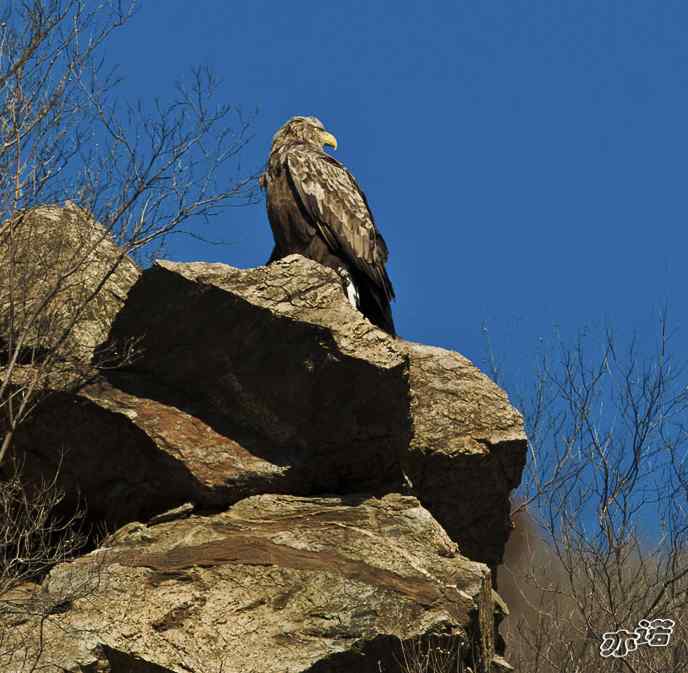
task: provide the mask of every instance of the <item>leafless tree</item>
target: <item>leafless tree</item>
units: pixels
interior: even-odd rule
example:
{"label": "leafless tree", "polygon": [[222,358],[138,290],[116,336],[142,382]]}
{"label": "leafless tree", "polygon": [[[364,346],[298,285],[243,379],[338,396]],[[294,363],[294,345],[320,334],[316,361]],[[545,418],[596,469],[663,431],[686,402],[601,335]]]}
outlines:
{"label": "leafless tree", "polygon": [[399,640],[400,657],[396,657],[399,668],[403,673],[471,673],[478,670],[478,664],[473,643],[456,636],[452,637],[437,635],[406,642]]}
{"label": "leafless tree", "polygon": [[[4,478],[0,490],[0,670],[28,673],[41,669],[46,642],[45,631],[49,621],[68,611],[74,601],[94,594],[101,583],[105,557],[99,558],[86,573],[62,582],[58,590],[43,593],[35,580],[42,577],[56,564],[72,559],[87,543],[88,536],[84,524],[84,509],[59,511],[64,496],[53,480],[27,486],[17,471],[10,476]],[[29,623],[35,628],[26,628]]]}
{"label": "leafless tree", "polygon": [[[250,137],[251,119],[243,116],[240,109],[216,102],[221,84],[208,70],[196,69],[186,84],[179,83],[171,103],[123,104],[115,98],[118,81],[115,71],[106,71],[100,53],[113,31],[123,28],[135,12],[135,0],[19,0],[8,4],[0,20],[0,341],[0,465],[6,457],[17,429],[45,393],[60,383],[76,386],[89,378],[90,359],[74,352],[74,333],[104,295],[111,277],[166,237],[191,218],[215,216],[225,208],[253,201],[255,176],[241,174],[238,155]],[[77,219],[89,221],[76,244],[69,239],[66,223],[57,221],[48,234],[36,224],[37,207],[68,203]],[[107,242],[117,243],[116,252],[103,257],[101,250]],[[113,355],[110,366],[126,359],[131,353]]]}
{"label": "leafless tree", "polygon": [[[177,85],[172,100],[130,104],[117,100],[119,78],[116,70],[108,70],[101,54],[109,38],[133,18],[137,0],[11,0],[0,11],[0,669],[19,651],[10,637],[15,622],[37,618],[41,624],[61,609],[33,591],[30,582],[40,578],[55,564],[76,554],[84,546],[83,511],[65,515],[63,497],[53,478],[41,483],[25,483],[12,450],[14,437],[36,406],[57,390],[76,390],[91,380],[98,368],[121,365],[131,358],[134,346],[90,360],[96,344],[103,335],[99,321],[122,297],[115,296],[122,281],[127,288],[139,272],[135,263],[183,227],[193,236],[193,222],[254,201],[256,178],[241,169],[240,152],[250,138],[252,120],[235,107],[217,101],[222,84],[209,70],[197,69]],[[37,648],[19,670],[33,670],[40,664],[40,636]],[[67,602],[89,588],[76,587],[60,599]]]}
{"label": "leafless tree", "polygon": [[[662,673],[688,671],[688,651],[684,646],[688,600],[687,436],[688,396],[684,368],[671,357],[672,341],[665,312],[660,319],[656,348],[643,351],[633,339],[625,349],[611,332],[596,342],[592,334],[583,334],[572,347],[560,341],[555,349],[542,353],[532,394],[515,398],[524,413],[530,444],[530,454],[518,505],[514,507],[517,550],[512,549],[500,571],[500,586],[515,613],[507,622],[506,633],[510,656],[518,669],[538,673],[581,673],[588,670]],[[671,635],[661,630],[673,626]],[[653,620],[671,620],[673,624],[657,622]]]}

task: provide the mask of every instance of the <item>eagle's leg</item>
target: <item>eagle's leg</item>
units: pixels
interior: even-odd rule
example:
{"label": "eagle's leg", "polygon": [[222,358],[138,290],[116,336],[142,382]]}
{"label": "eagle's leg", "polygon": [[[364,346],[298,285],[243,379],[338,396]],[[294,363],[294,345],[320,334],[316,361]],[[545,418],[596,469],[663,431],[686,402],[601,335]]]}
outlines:
{"label": "eagle's leg", "polygon": [[340,267],[338,270],[340,276],[341,276],[345,292],[349,302],[355,309],[359,309],[359,296],[358,291],[349,272],[344,268]]}

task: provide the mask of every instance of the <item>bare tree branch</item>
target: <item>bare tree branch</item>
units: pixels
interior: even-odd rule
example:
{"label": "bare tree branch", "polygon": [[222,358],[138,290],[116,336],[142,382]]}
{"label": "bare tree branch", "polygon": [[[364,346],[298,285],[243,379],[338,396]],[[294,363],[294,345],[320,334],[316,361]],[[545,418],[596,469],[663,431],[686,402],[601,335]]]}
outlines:
{"label": "bare tree branch", "polygon": [[[508,641],[520,670],[569,673],[591,670],[628,671],[688,671],[688,660],[676,653],[685,634],[685,618],[688,614],[688,520],[685,503],[688,497],[686,423],[688,415],[688,390],[684,367],[672,359],[667,313],[660,314],[655,352],[642,352],[633,338],[625,350],[611,331],[590,350],[591,335],[583,333],[572,347],[559,340],[556,351],[542,354],[533,393],[517,400],[524,412],[530,444],[530,459],[514,513],[518,521],[528,521],[529,543],[503,567],[507,593],[513,593],[516,616],[509,625]],[[626,652],[621,645],[614,656],[602,657],[603,633],[634,632],[641,620],[670,619],[676,623],[670,647],[640,645]]]}

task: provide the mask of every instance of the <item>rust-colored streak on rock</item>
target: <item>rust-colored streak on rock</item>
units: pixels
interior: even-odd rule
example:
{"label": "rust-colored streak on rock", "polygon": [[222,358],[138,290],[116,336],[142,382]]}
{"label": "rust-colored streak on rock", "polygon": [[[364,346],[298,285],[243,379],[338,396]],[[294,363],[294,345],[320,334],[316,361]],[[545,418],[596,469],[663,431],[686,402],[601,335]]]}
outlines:
{"label": "rust-colored streak on rock", "polygon": [[298,570],[325,571],[378,587],[382,587],[400,593],[426,607],[432,606],[440,599],[449,600],[448,592],[441,592],[436,585],[420,577],[405,577],[389,571],[371,566],[363,562],[341,556],[331,550],[319,551],[299,550],[249,535],[238,533],[222,539],[195,546],[175,548],[167,552],[135,555],[124,554],[116,557],[113,562],[132,567],[147,567],[163,573],[176,572],[194,567],[212,567],[226,564],[271,565]]}

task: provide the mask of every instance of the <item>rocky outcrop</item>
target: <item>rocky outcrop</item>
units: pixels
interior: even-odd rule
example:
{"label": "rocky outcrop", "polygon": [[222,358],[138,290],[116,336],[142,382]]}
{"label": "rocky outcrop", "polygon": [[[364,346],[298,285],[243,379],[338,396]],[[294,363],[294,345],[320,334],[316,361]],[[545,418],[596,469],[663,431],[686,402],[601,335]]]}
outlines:
{"label": "rocky outcrop", "polygon": [[[292,256],[266,267],[242,270],[221,264],[159,262],[139,276],[94,358],[116,359],[135,342],[139,353],[124,369],[102,368],[98,380],[76,392],[53,391],[19,429],[14,446],[29,480],[52,476],[59,464],[62,488],[87,501],[91,517],[120,530],[105,548],[52,571],[41,594],[50,604],[50,637],[60,643],[50,654],[68,671],[113,673],[206,670],[220,651],[231,653],[227,671],[398,671],[393,643],[414,643],[436,632],[453,642],[469,639],[482,671],[507,670],[493,625],[506,610],[489,586],[510,530],[509,495],[520,479],[527,447],[521,418],[502,390],[460,354],[393,338],[376,328],[348,304],[336,273],[300,256]],[[105,584],[65,599],[66,583],[82,588],[99,567],[110,580]]]}
{"label": "rocky outcrop", "polygon": [[[43,583],[43,599],[58,607],[43,625],[42,667],[84,673],[92,671],[202,673],[211,669],[240,673],[396,673],[402,671],[403,651],[412,652],[411,644],[435,634],[446,644],[462,644],[461,655],[476,673],[491,671],[494,652],[492,633],[492,594],[487,567],[461,557],[455,544],[415,498],[391,494],[381,499],[358,496],[318,498],[267,495],[247,498],[224,513],[149,526],[134,523],[113,536],[104,547],[72,563],[57,566]],[[0,667],[7,673],[20,673],[22,663],[34,660],[36,643],[25,635],[35,624],[26,621],[11,632],[3,650],[15,653],[12,661],[0,658]]]}

